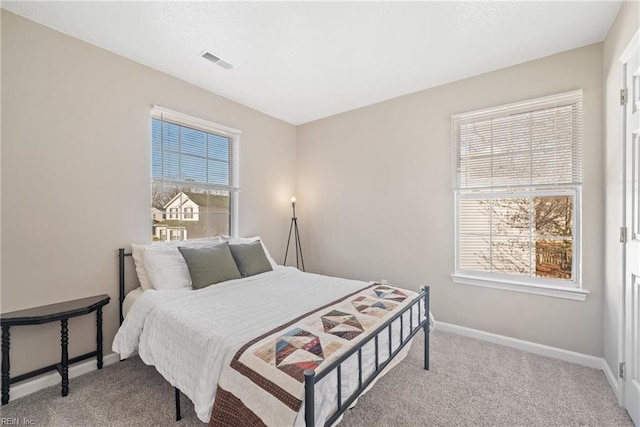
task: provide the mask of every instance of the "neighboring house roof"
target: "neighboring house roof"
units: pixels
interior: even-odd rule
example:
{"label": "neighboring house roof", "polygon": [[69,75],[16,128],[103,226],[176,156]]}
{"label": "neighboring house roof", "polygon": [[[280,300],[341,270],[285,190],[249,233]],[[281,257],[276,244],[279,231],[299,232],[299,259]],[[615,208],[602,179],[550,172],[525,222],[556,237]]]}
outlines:
{"label": "neighboring house roof", "polygon": [[207,194],[199,193],[188,192],[184,192],[184,193],[188,198],[199,206],[207,206]]}
{"label": "neighboring house roof", "polygon": [[[183,205],[188,199],[190,200],[199,206],[203,207],[210,206],[228,208],[229,206],[229,197],[220,195],[208,195],[205,193],[198,193],[194,192],[182,191],[175,195],[164,207],[165,209],[172,204],[182,195],[183,195],[187,198],[183,200]],[[208,204],[207,201],[207,196],[208,198]]]}
{"label": "neighboring house roof", "polygon": [[186,194],[183,192],[178,192],[175,196],[168,201],[163,207],[165,209],[166,209],[176,201],[180,196]]}

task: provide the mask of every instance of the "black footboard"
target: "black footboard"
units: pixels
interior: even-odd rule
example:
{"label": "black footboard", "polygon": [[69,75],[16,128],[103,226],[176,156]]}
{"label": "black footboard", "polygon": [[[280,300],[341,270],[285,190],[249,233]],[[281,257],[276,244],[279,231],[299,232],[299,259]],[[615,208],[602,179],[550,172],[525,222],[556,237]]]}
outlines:
{"label": "black footboard", "polygon": [[[321,380],[333,372],[337,375],[337,409],[327,420],[324,425],[329,426],[333,424],[392,361],[396,355],[400,352],[421,329],[424,331],[424,369],[429,370],[429,286],[424,286],[418,296],[405,308],[374,331],[370,336],[322,370],[318,375],[314,370],[305,370],[305,422],[307,427],[315,427],[315,385]],[[358,364],[358,386],[356,390],[344,399],[342,395],[342,364],[357,352]],[[363,370],[362,351],[363,347],[374,340],[375,358],[375,369],[369,377],[363,380]],[[379,357],[379,335],[388,332],[389,357],[380,364]],[[392,325],[396,320],[400,320],[400,344],[394,351],[392,345]],[[404,337],[404,321],[403,314],[409,311],[409,334]],[[413,319],[414,309],[418,312],[418,321],[414,326]],[[422,320],[422,315],[426,316]]]}

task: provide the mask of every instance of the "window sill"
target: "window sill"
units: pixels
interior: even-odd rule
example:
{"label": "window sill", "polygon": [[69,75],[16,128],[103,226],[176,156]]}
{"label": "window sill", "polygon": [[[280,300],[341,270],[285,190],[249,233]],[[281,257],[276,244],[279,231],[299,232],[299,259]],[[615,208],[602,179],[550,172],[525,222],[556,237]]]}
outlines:
{"label": "window sill", "polygon": [[515,281],[507,281],[483,278],[458,273],[451,276],[453,283],[498,289],[533,294],[580,301],[585,301],[589,291],[575,288],[547,286],[543,285],[537,285]]}

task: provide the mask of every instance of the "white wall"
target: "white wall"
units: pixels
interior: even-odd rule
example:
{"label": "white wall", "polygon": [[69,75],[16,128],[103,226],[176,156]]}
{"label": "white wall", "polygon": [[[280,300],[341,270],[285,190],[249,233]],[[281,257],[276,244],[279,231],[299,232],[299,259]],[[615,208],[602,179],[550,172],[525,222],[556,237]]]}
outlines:
{"label": "white wall", "polygon": [[[603,252],[602,111],[602,47],[600,43],[415,93],[303,125],[298,127],[298,181],[299,219],[307,265],[311,271],[366,280],[386,278],[392,283],[416,289],[422,284],[431,284],[433,310],[436,320],[602,357]],[[454,267],[454,206],[451,178],[450,118],[452,114],[573,90],[581,88],[584,92],[583,287],[591,293],[585,302],[454,284],[449,277]]]}
{"label": "white wall", "polygon": [[[105,312],[105,351],[110,352],[112,339],[118,327],[117,248],[126,247],[132,242],[149,242],[151,233],[150,202],[150,107],[156,104],[241,130],[241,181],[239,231],[241,235],[261,234],[277,261],[283,258],[289,222],[289,197],[295,185],[296,130],[293,126],[179,80],[2,10],[2,156],[1,160],[2,246],[2,312],[105,293],[113,298]],[[13,375],[59,361],[59,324],[12,328],[11,367]],[[71,357],[95,349],[95,321],[93,316],[72,319],[69,324]]]}
{"label": "white wall", "polygon": [[612,372],[617,372],[618,362],[622,361],[622,356],[619,352],[619,324],[621,290],[620,269],[620,254],[619,231],[621,215],[620,199],[621,195],[621,170],[620,166],[621,152],[621,109],[619,101],[619,92],[622,87],[619,58],[635,33],[640,27],[640,2],[624,2],[605,40],[603,53],[604,115],[604,134],[605,138],[604,155],[605,168],[604,172],[606,200],[605,233],[605,244],[606,266],[604,302],[604,356]]}

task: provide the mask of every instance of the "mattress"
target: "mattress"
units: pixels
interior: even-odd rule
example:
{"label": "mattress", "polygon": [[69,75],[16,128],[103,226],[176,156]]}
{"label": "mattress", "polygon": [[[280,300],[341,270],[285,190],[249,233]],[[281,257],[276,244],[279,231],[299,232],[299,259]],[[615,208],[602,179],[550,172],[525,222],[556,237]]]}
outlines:
{"label": "mattress", "polygon": [[126,317],[136,300],[143,294],[144,290],[141,286],[128,293],[125,297],[123,304],[123,315],[126,319]]}

